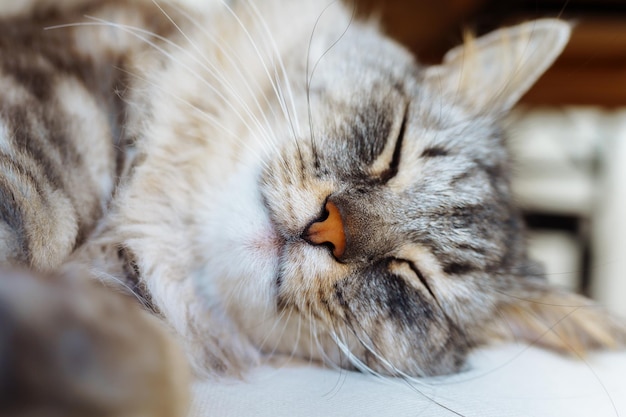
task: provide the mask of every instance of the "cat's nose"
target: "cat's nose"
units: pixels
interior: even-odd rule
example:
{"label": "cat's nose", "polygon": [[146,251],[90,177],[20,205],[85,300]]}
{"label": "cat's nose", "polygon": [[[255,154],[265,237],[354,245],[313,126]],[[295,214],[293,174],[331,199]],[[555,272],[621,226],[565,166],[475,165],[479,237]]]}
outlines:
{"label": "cat's nose", "polygon": [[346,247],[346,237],[344,227],[344,223],[340,212],[337,206],[332,201],[326,201],[324,217],[313,223],[305,230],[303,237],[306,241],[314,245],[330,245],[335,258],[339,258],[344,254]]}

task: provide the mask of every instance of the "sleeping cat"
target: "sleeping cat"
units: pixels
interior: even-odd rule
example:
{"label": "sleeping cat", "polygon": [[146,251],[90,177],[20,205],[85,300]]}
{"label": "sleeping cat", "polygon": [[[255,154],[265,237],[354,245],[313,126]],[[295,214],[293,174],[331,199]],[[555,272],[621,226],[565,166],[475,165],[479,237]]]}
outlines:
{"label": "sleeping cat", "polygon": [[393,376],[429,376],[459,371],[470,349],[498,340],[523,340],[563,351],[624,346],[623,325],[585,298],[547,286],[541,271],[526,255],[523,225],[509,188],[510,164],[501,124],[504,115],[557,57],[569,38],[570,25],[556,20],[539,20],[495,32],[449,51],[441,65],[422,68],[404,48],[384,37],[374,23],[355,20],[350,6],[307,0],[224,1],[191,6],[159,1],[80,0],[51,2],[0,2],[0,79],[2,95],[0,102],[0,258],[4,267],[0,281],[0,409],[3,413],[38,412],[48,415],[182,415],[186,400],[187,362],[196,375],[238,374],[272,356],[288,356]]}

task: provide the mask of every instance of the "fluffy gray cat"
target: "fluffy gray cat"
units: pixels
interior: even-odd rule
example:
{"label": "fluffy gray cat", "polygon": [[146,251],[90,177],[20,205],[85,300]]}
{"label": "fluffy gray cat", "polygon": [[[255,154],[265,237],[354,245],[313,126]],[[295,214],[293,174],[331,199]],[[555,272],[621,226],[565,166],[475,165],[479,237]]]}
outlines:
{"label": "fluffy gray cat", "polygon": [[527,258],[523,225],[509,188],[510,164],[501,125],[503,117],[560,53],[569,38],[570,25],[556,20],[539,20],[494,32],[450,51],[440,66],[423,67],[404,49],[382,35],[374,23],[355,20],[350,7],[311,0],[238,0],[189,5],[156,1],[0,1],[0,214],[0,257],[4,269],[0,277],[0,410],[7,415],[173,416],[182,415],[186,402],[188,366],[198,375],[238,374],[270,357],[289,356],[394,376],[429,376],[459,371],[470,349],[498,340],[523,340],[566,352],[623,345],[625,331],[620,323],[585,298],[548,286],[540,269]]}

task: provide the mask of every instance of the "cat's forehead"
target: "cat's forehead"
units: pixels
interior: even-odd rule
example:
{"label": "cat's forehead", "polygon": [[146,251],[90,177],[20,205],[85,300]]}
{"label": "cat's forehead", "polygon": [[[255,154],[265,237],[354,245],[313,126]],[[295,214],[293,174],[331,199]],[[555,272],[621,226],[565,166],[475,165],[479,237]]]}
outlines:
{"label": "cat's forehead", "polygon": [[373,32],[371,27],[365,27],[355,24],[355,31],[349,30],[338,41],[327,46],[328,40],[319,44],[317,53],[312,53],[307,57],[311,71],[309,79],[311,89],[329,92],[339,92],[345,95],[350,92],[356,95],[370,91],[374,88],[389,87],[395,85],[402,85],[413,79],[417,78],[421,70],[412,54],[402,47],[390,40],[380,36]]}
{"label": "cat's forehead", "polygon": [[389,119],[394,119],[398,113],[403,111],[410,99],[402,84],[386,79],[371,84],[366,88],[354,88],[349,91],[345,91],[351,87],[345,86],[341,89],[328,89],[320,92],[313,104],[318,108],[312,108],[313,112],[320,116],[324,123],[320,128],[326,131],[351,129],[350,127],[360,126],[364,129],[371,129],[376,130],[383,121]]}

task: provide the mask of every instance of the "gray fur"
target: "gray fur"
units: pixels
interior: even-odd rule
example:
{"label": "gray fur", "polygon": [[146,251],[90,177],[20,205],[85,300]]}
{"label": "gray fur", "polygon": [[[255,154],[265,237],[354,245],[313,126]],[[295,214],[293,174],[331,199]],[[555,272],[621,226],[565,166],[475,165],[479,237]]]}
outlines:
{"label": "gray fur", "polygon": [[[511,164],[501,123],[503,116],[559,54],[569,35],[569,25],[551,19],[499,31],[450,52],[441,66],[423,67],[405,50],[382,35],[371,23],[356,22],[340,4],[324,12],[316,1],[289,2],[269,0],[258,5],[238,0],[203,11],[145,1],[69,2],[2,21],[0,80],[10,88],[0,101],[1,142],[0,173],[2,264],[59,275],[69,274],[102,281],[134,295],[167,323],[195,371],[238,374],[270,355],[291,355],[394,375],[427,376],[459,371],[470,349],[500,339],[522,337],[534,341],[555,318],[563,318],[559,305],[589,305],[582,297],[550,289],[526,254],[523,224],[510,189]],[[554,348],[614,346],[624,342],[622,325],[598,309],[571,319],[544,344]],[[334,252],[332,238],[313,244],[306,231],[324,220],[329,202],[338,208],[346,251]],[[115,297],[119,294],[88,290],[84,297]],[[80,24],[42,31],[37,28],[67,23]],[[140,329],[144,319],[141,314],[128,316]],[[135,343],[162,337],[156,331]]]}

